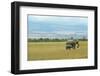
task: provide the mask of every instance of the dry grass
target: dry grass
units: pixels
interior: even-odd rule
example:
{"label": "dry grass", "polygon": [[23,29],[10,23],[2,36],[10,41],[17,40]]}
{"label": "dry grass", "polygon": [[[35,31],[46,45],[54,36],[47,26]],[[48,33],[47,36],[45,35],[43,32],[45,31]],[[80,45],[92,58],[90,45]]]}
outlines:
{"label": "dry grass", "polygon": [[88,56],[88,50],[87,46],[88,48],[87,41],[81,41],[79,42],[80,44],[80,48],[79,48],[68,50],[65,49],[65,43],[67,42],[29,42],[28,45],[28,60],[49,60],[64,59],[74,59],[87,58]]}

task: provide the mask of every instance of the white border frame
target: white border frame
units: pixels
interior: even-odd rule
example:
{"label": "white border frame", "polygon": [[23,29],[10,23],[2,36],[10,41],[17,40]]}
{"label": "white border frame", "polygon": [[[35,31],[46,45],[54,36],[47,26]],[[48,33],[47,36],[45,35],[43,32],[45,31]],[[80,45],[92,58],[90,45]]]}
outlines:
{"label": "white border frame", "polygon": [[[90,10],[86,10],[67,9],[50,8],[36,7],[29,7],[21,6],[20,9],[20,70],[36,69],[40,69],[53,68],[71,67],[89,66],[94,66],[94,11]],[[49,15],[55,15],[70,16],[87,16],[88,18],[88,59],[76,59],[68,60],[70,59],[66,60],[56,60],[40,61],[27,61],[27,14],[34,14]]]}

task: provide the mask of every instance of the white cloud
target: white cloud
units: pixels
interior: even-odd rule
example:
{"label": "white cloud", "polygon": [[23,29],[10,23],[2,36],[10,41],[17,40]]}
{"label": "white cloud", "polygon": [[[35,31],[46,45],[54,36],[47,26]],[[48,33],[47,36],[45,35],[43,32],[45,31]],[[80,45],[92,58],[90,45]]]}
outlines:
{"label": "white cloud", "polygon": [[50,20],[51,17],[49,16],[41,16],[37,15],[39,16],[31,15],[29,16],[30,20],[32,20],[43,21]]}

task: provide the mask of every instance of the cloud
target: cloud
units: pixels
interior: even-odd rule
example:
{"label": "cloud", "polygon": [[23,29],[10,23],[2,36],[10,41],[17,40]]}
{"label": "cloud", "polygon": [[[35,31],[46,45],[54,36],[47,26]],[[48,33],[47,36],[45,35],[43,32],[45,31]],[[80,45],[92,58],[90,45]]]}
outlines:
{"label": "cloud", "polygon": [[62,33],[68,34],[78,32],[87,32],[88,26],[88,18],[86,17],[66,17],[62,16],[64,17],[59,16],[61,17],[57,16],[42,16],[38,15],[40,16],[36,15],[29,15],[28,18],[29,33],[31,33],[35,31],[46,32],[52,32],[50,33],[57,31],[55,32],[59,33],[57,32]]}

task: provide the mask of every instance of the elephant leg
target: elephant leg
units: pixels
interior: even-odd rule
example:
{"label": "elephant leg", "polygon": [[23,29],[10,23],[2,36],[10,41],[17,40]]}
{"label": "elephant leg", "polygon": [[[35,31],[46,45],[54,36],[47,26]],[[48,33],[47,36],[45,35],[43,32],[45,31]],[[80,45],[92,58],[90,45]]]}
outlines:
{"label": "elephant leg", "polygon": [[75,49],[75,44],[71,45],[73,46],[73,49]]}
{"label": "elephant leg", "polygon": [[75,45],[74,44],[74,49],[76,49]]}
{"label": "elephant leg", "polygon": [[79,44],[77,44],[77,48],[79,48]]}

